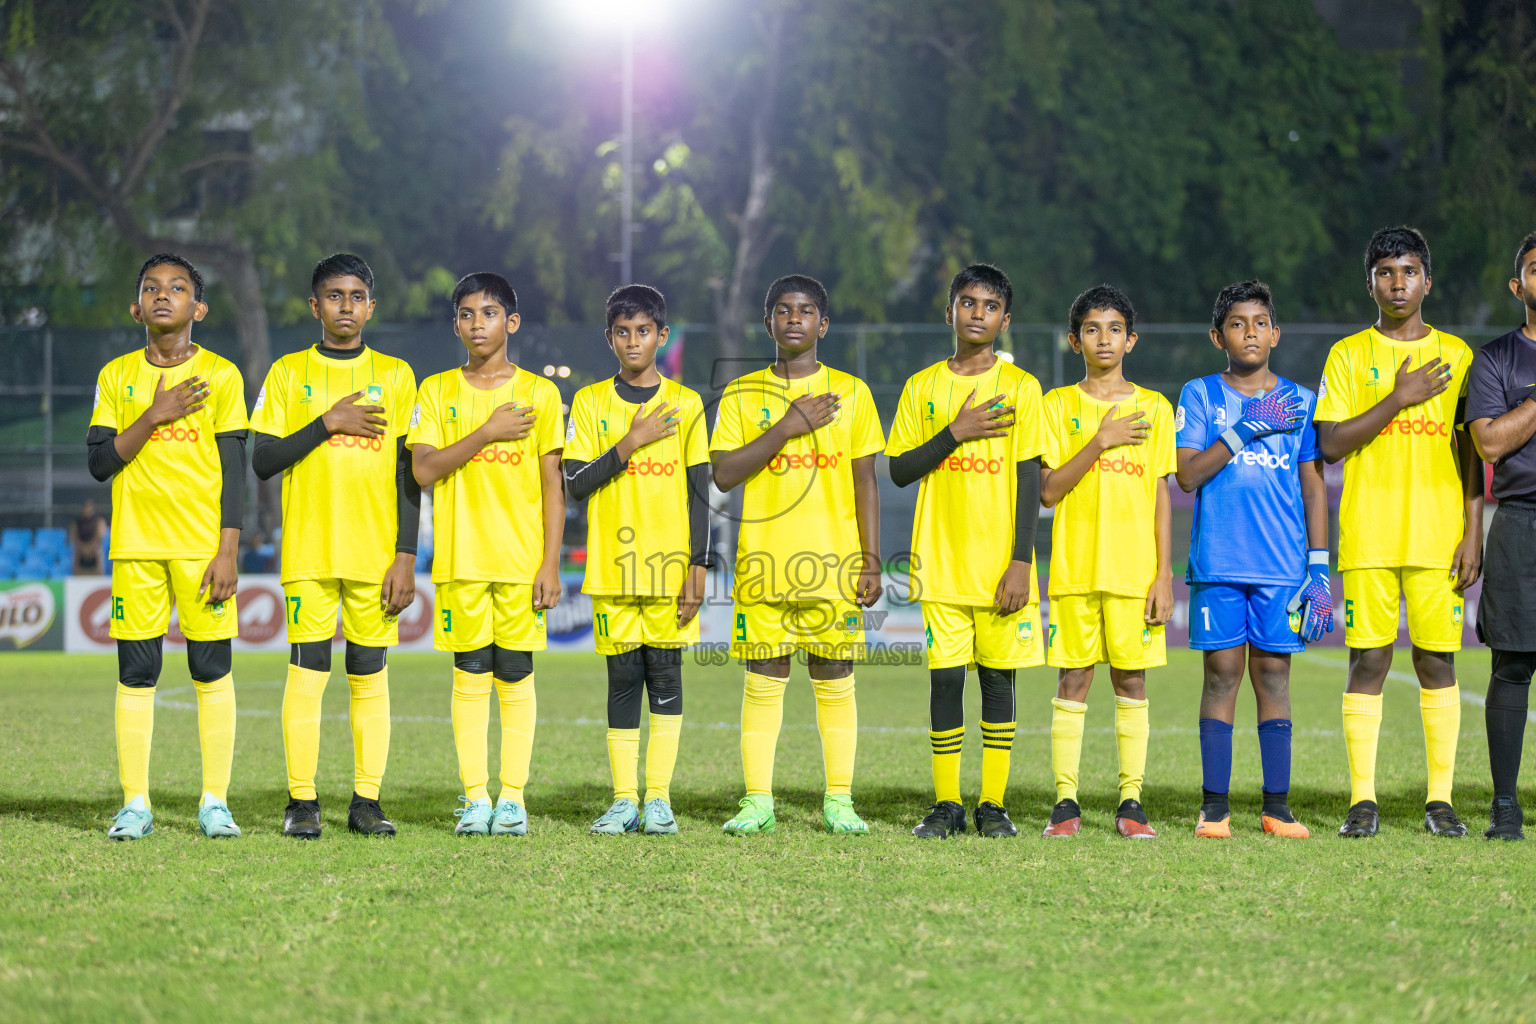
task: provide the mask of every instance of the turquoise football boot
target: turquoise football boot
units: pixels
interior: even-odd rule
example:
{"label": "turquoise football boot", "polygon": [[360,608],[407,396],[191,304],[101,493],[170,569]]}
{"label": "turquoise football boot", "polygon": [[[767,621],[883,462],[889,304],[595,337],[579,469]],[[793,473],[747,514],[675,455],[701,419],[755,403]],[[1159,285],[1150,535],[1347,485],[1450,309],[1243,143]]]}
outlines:
{"label": "turquoise football boot", "polygon": [[198,813],[198,825],[202,833],[209,838],[235,838],[241,835],[241,829],[234,821],[226,803],[210,794],[205,794]]}
{"label": "turquoise football boot", "polygon": [[645,835],[677,834],[678,827],[668,801],[656,798],[647,801],[644,807],[640,827]]}
{"label": "turquoise football boot", "polygon": [[454,815],[460,819],[455,827],[455,835],[474,835],[483,836],[489,833],[492,819],[493,809],[488,797],[470,801],[467,796],[461,795],[460,799],[467,805],[454,811]]}
{"label": "turquoise football boot", "polygon": [[824,820],[827,830],[834,834],[868,834],[869,826],[854,812],[851,796],[826,794],[824,798]]}
{"label": "turquoise football boot", "polygon": [[508,835],[521,836],[527,833],[528,824],[526,810],[522,805],[503,796],[498,800],[491,817],[490,831],[492,835]]}
{"label": "turquoise football boot", "polygon": [[139,840],[153,831],[153,817],[142,796],[138,796],[115,815],[108,830],[108,837],[113,840],[124,841]]}
{"label": "turquoise football boot", "polygon": [[750,794],[742,798],[737,814],[721,826],[727,834],[740,836],[771,832],[776,826],[773,796]]}
{"label": "turquoise football boot", "polygon": [[592,824],[589,831],[594,834],[615,835],[638,831],[640,823],[637,804],[629,798],[616,799],[609,809]]}

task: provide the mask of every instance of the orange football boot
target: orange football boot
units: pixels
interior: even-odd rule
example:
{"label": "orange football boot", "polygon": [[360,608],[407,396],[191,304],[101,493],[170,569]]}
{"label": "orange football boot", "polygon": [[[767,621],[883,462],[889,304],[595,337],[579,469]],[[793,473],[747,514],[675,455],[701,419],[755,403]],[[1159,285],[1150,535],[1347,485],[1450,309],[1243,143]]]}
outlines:
{"label": "orange football boot", "polygon": [[1286,822],[1278,818],[1262,813],[1261,818],[1262,829],[1266,833],[1285,838],[1293,838],[1304,839],[1310,836],[1309,830],[1299,821]]}
{"label": "orange football boot", "polygon": [[1225,839],[1231,838],[1230,815],[1214,821],[1208,821],[1201,810],[1195,832],[1196,837],[1202,838]]}

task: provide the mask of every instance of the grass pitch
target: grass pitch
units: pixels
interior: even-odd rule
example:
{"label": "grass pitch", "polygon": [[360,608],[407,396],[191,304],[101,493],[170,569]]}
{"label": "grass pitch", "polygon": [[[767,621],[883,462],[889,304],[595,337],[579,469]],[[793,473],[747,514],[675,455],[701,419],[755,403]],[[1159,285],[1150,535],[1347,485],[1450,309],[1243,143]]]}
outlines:
{"label": "grass pitch", "polygon": [[[33,654],[0,657],[0,1020],[24,1020],[649,1019],[1048,1020],[1516,1020],[1536,1018],[1536,845],[1437,840],[1422,833],[1424,751],[1414,688],[1401,679],[1389,684],[1380,753],[1383,834],[1350,844],[1333,837],[1349,800],[1339,716],[1344,654],[1336,650],[1296,658],[1293,808],[1314,832],[1311,841],[1274,841],[1258,833],[1259,768],[1251,693],[1240,702],[1233,785],[1234,841],[1196,841],[1191,834],[1199,800],[1198,657],[1182,650],[1151,681],[1153,733],[1144,801],[1162,837],[1134,844],[1113,835],[1115,765],[1109,686],[1102,674],[1091,697],[1084,760],[1085,831],[1075,842],[1039,840],[1053,796],[1049,766],[1050,670],[1022,671],[1010,810],[1022,833],[1017,840],[917,842],[907,832],[931,801],[924,670],[868,667],[858,673],[861,732],[855,799],[873,834],[838,838],[820,832],[821,764],[809,684],[797,666],[778,754],[778,832],[737,840],[719,832],[739,796],[739,669],[686,667],[684,734],[673,795],[682,831],[677,837],[591,837],[585,828],[608,804],[602,661],[594,656],[538,656],[539,718],[526,838],[459,839],[451,833],[459,787],[448,719],[450,675],[447,656],[392,657],[394,734],[382,805],[402,830],[397,841],[365,840],[344,831],[352,758],[340,664],[327,693],[320,780],[326,837],[304,844],[280,836],[285,789],[279,716],[284,663],[280,656],[238,656],[239,730],[231,807],[246,836],[213,843],[196,832],[199,749],[186,666],[169,659],[159,692],[152,776],[157,832],[140,843],[109,843],[103,830],[120,803],[113,744],[111,658]],[[1456,806],[1480,834],[1490,796],[1481,709],[1464,705]],[[978,697],[972,689],[963,781],[969,802],[979,781]],[[1459,664],[1469,694],[1484,688],[1487,652],[1468,651]]]}

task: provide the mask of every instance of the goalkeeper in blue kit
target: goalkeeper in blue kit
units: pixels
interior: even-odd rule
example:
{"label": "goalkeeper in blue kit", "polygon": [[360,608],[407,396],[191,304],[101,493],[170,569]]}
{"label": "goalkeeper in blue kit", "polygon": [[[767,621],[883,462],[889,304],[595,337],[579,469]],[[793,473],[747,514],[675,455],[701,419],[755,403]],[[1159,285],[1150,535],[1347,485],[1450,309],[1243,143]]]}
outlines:
{"label": "goalkeeper in blue kit", "polygon": [[1263,777],[1262,830],[1279,836],[1305,838],[1309,832],[1289,810],[1291,730],[1289,690],[1290,656],[1332,630],[1326,493],[1312,417],[1317,395],[1269,370],[1269,356],[1280,339],[1271,292],[1261,281],[1252,280],[1224,287],[1215,302],[1210,341],[1227,355],[1227,370],[1188,383],[1182,391],[1176,416],[1177,479],[1183,490],[1196,494],[1188,569],[1190,647],[1204,652],[1204,679],[1199,720],[1203,797],[1195,835],[1207,838],[1230,838],[1229,795],[1236,697],[1246,669],[1255,691]]}

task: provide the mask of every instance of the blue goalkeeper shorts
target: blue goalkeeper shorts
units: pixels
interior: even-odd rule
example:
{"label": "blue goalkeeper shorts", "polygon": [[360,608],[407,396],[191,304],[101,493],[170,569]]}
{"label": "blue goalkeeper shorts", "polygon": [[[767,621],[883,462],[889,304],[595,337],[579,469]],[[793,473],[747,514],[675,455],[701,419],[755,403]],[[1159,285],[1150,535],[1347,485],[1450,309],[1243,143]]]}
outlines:
{"label": "blue goalkeeper shorts", "polygon": [[1190,583],[1189,646],[1196,650],[1221,650],[1247,644],[1264,651],[1275,653],[1300,653],[1306,649],[1297,632],[1300,621],[1300,612],[1293,618],[1286,609],[1299,584],[1295,586],[1228,583]]}

